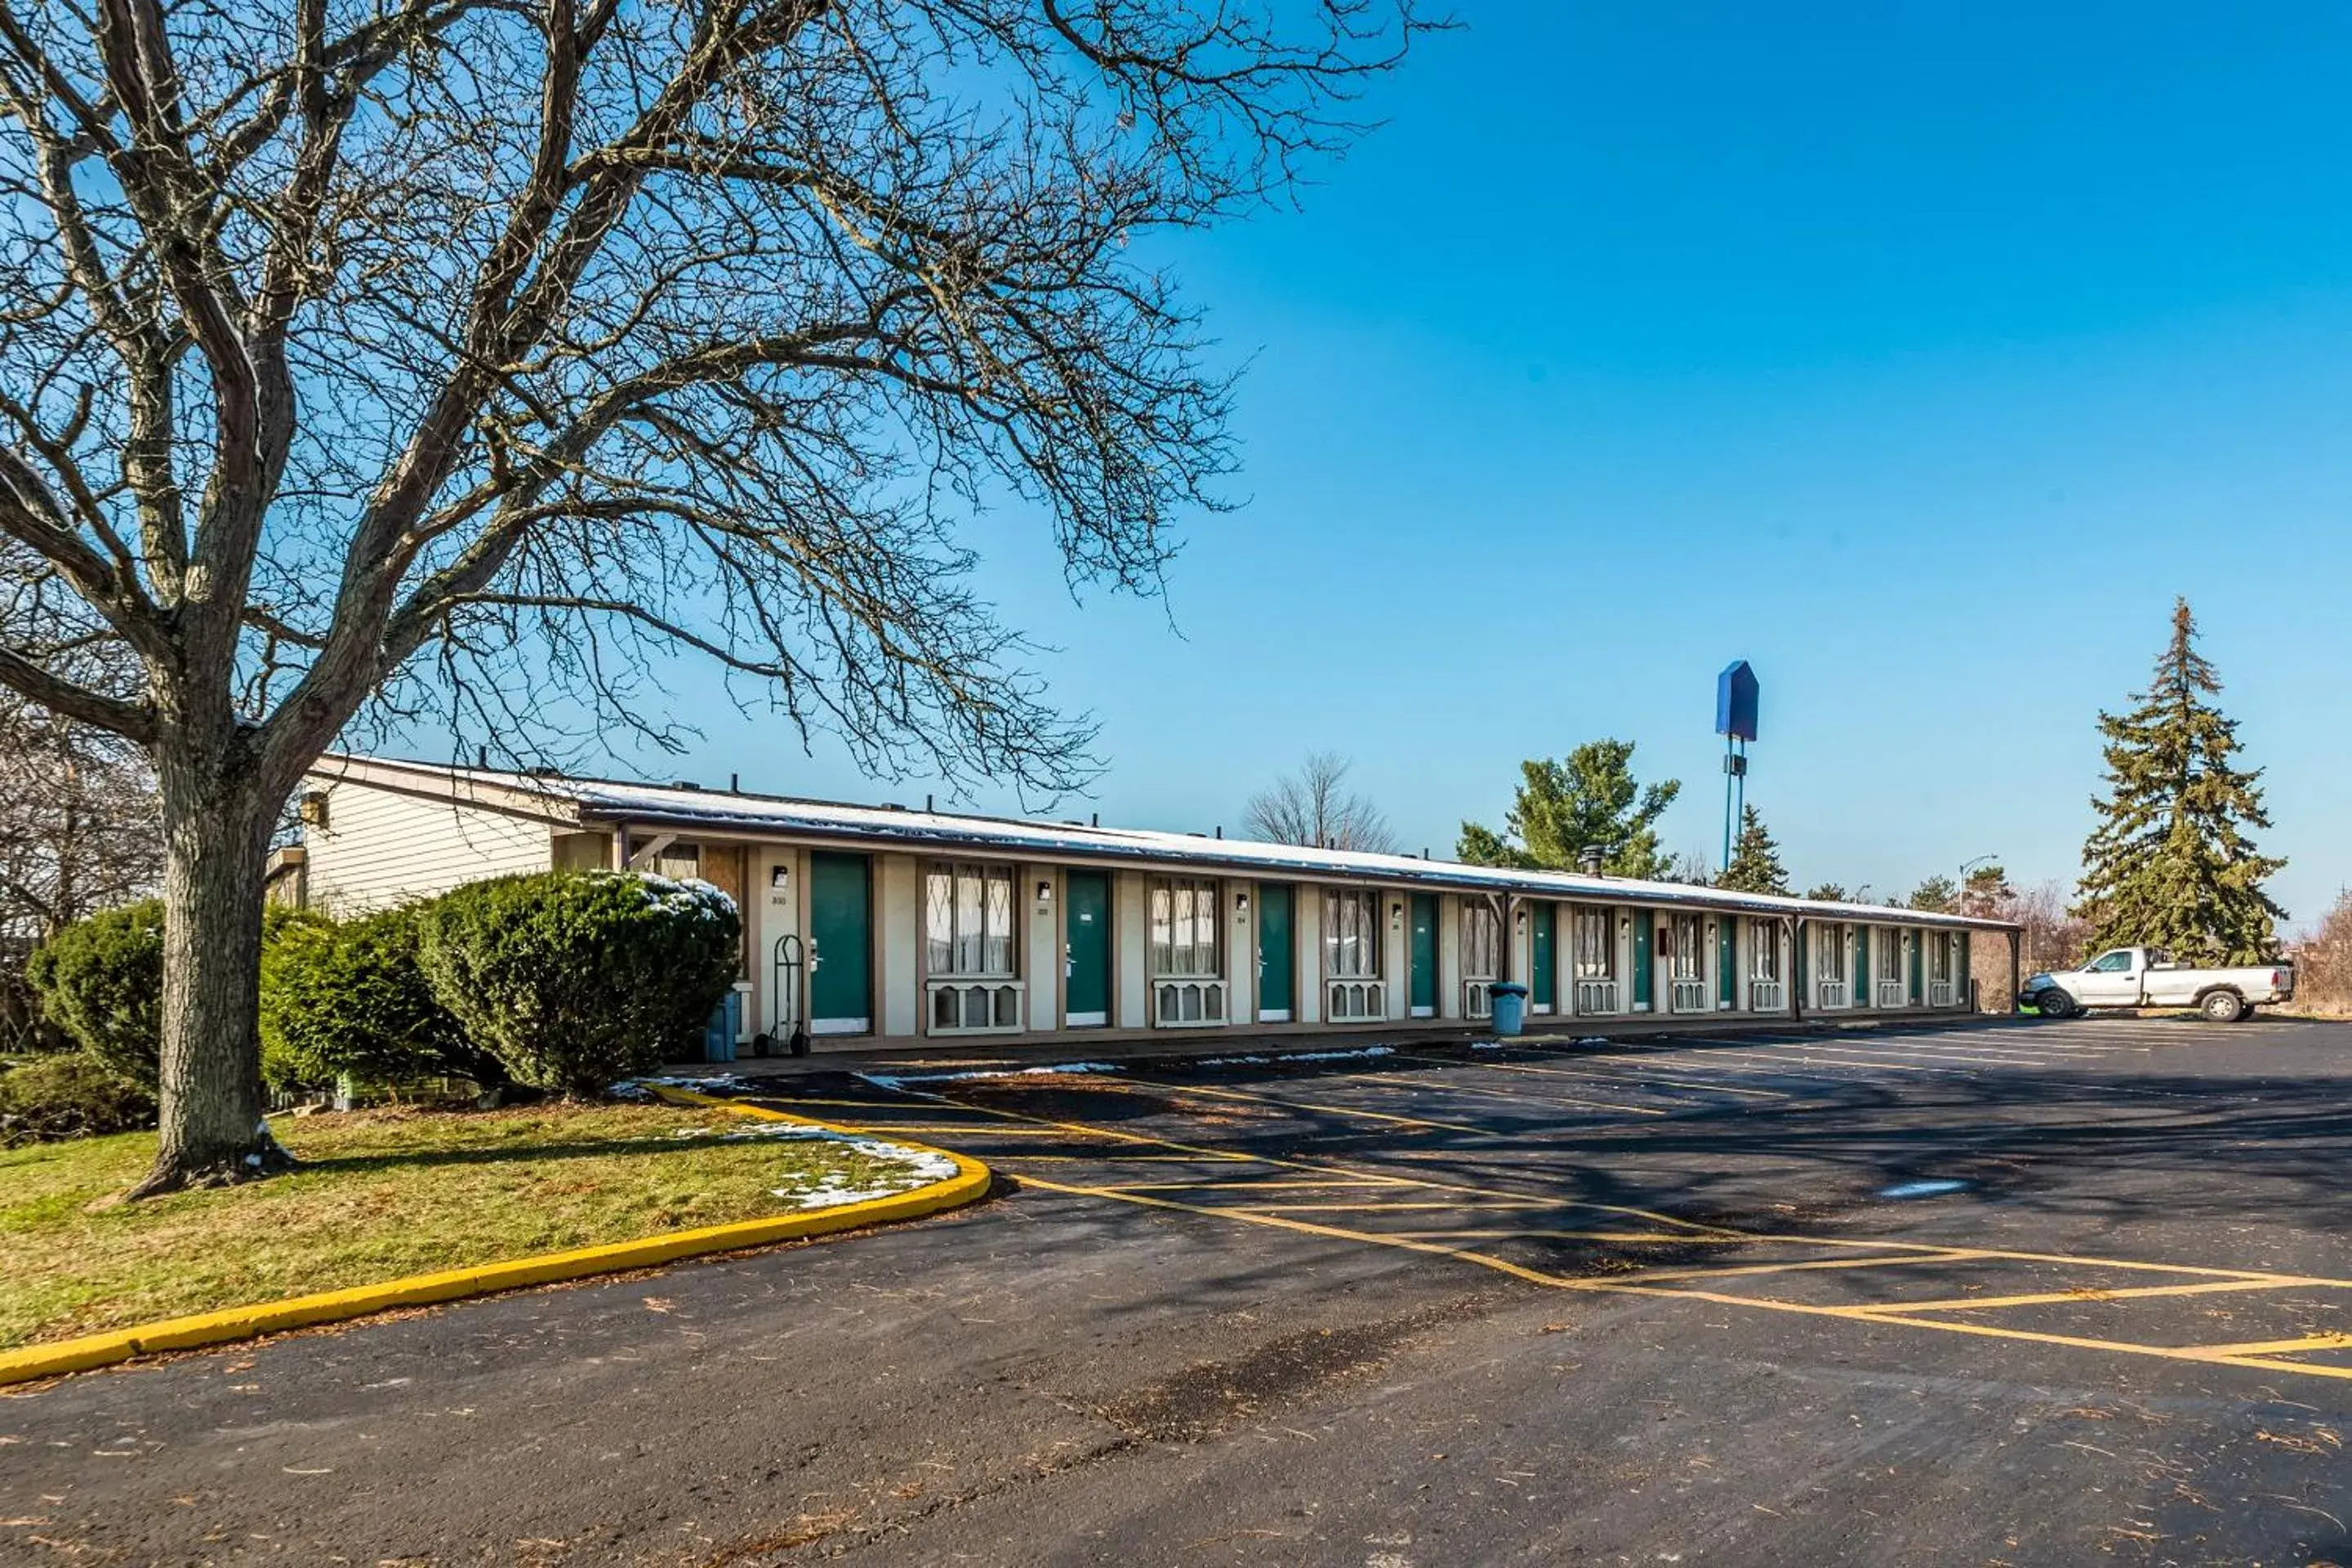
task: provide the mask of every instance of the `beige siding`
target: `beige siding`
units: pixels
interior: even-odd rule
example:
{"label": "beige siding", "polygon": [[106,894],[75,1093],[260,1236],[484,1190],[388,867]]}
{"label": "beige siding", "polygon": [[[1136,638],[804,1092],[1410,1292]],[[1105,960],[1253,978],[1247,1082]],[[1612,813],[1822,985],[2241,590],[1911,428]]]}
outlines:
{"label": "beige siding", "polygon": [[887,854],[876,857],[874,918],[877,963],[875,974],[877,1020],[875,1032],[886,1037],[912,1039],[917,1034],[921,1010],[921,984],[919,970],[922,920],[920,876],[917,858],[908,854]]}
{"label": "beige siding", "polygon": [[[1064,889],[1058,868],[1046,864],[1024,863],[1016,868],[1016,910],[1027,907],[1025,935],[1019,944],[1018,963],[1024,978],[1028,1027],[1036,1032],[1059,1028],[1062,1011]],[[1047,891],[1042,901],[1037,896],[1041,885]]]}
{"label": "beige siding", "polygon": [[1148,878],[1140,873],[1120,869],[1112,875],[1114,981],[1113,1016],[1116,1026],[1133,1029],[1146,1027],[1150,1021]]}
{"label": "beige siding", "polygon": [[305,828],[311,905],[338,914],[359,913],[442,892],[463,883],[499,875],[551,869],[551,831],[546,826],[477,807],[424,801],[346,782],[325,784],[326,821]]}

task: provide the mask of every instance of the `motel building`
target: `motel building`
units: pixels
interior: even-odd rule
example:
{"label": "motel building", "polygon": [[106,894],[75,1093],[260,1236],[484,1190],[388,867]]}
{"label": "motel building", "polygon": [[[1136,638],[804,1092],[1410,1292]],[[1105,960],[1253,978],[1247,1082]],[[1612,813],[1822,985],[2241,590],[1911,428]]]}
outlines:
{"label": "motel building", "polygon": [[1733,893],[1701,886],[1506,868],[1050,820],[995,817],[352,757],[321,762],[301,794],[302,845],[279,852],[272,896],[349,916],[499,875],[566,868],[628,868],[709,881],[735,897],[744,915],[743,964],[724,1027],[742,1042],[805,1032],[814,1048],[918,1047],[979,1037],[1011,1046],[1227,1031],[1268,1036],[1405,1029],[1477,1031],[1491,1013],[1491,987],[1507,978],[1530,986],[1528,1029],[1932,1015],[1971,1010],[1974,977],[1997,963],[1996,995],[2011,995],[2017,928],[2005,922],[1887,908]]}

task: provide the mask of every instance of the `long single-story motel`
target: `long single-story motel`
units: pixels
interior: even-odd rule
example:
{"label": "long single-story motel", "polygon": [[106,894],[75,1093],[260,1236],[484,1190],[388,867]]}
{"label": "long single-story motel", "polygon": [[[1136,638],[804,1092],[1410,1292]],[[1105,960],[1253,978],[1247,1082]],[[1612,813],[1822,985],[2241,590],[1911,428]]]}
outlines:
{"label": "long single-story motel", "polygon": [[344,915],[433,894],[473,879],[556,868],[625,868],[707,879],[737,897],[746,918],[737,1037],[807,1035],[815,1046],[908,1047],[986,1037],[995,1045],[1221,1030],[1271,1034],[1480,1026],[1501,979],[1529,985],[1533,1029],[1598,1021],[1885,1016],[1970,1009],[1973,971],[2014,968],[2016,928],[2004,922],[1898,909],[1732,893],[1703,886],[1532,871],[1057,821],[996,817],[341,756],[322,762],[301,795],[302,847],[281,853],[278,895]]}

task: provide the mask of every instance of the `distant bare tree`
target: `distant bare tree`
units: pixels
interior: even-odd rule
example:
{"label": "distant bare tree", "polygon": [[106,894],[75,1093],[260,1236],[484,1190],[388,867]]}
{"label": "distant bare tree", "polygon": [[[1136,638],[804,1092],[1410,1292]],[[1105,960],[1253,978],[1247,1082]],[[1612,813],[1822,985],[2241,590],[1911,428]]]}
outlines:
{"label": "distant bare tree", "polygon": [[2077,966],[2087,955],[2085,949],[2093,935],[2089,922],[2071,912],[2068,889],[2059,882],[2052,881],[2012,891],[2004,904],[1986,911],[1995,918],[2016,921],[2022,928],[2018,956],[2022,973]]}
{"label": "distant bare tree", "polygon": [[2296,969],[2295,984],[2297,1005],[2333,1015],[2352,1014],[2352,890],[2341,890],[2318,926],[2294,945],[2292,952]]}
{"label": "distant bare tree", "polygon": [[[517,761],[620,727],[671,740],[659,670],[679,655],[714,660],[743,697],[842,740],[870,768],[990,775],[1052,793],[1086,775],[1089,732],[1046,704],[1018,638],[969,589],[959,525],[991,497],[1045,518],[1070,580],[1154,593],[1186,510],[1219,504],[1230,394],[1194,317],[1134,241],[1212,224],[1286,195],[1302,168],[1352,139],[1349,100],[1423,28],[1411,0],[296,0],[280,6],[57,2],[0,8],[0,530],[31,562],[43,630],[0,620],[0,685],[143,748],[154,764],[166,857],[161,1139],[143,1192],[247,1177],[289,1163],[262,1125],[256,1010],[265,857],[282,804],[322,750],[363,715],[428,715]],[[89,685],[58,658],[106,641],[140,673],[129,692]]]}
{"label": "distant bare tree", "polygon": [[1697,885],[1715,885],[1717,879],[1717,871],[1709,857],[1703,850],[1686,850],[1676,855],[1664,874],[1663,880]]}
{"label": "distant bare tree", "polygon": [[147,896],[159,886],[162,847],[152,768],[141,750],[110,732],[67,720],[0,689],[0,937],[27,945],[44,940],[84,915]]}
{"label": "distant bare tree", "polygon": [[1273,785],[1253,796],[1245,807],[1245,825],[1254,837],[1265,841],[1377,853],[1395,853],[1399,844],[1383,814],[1366,796],[1345,790],[1344,783],[1353,763],[1335,752],[1319,751],[1307,755],[1297,773],[1279,778]]}

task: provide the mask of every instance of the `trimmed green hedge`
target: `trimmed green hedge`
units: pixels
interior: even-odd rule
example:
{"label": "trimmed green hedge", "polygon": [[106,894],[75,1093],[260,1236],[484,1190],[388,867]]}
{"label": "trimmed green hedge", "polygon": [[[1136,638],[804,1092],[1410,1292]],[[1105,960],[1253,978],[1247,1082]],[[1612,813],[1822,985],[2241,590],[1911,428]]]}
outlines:
{"label": "trimmed green hedge", "polygon": [[417,909],[419,961],[435,994],[475,1044],[493,1053],[522,1085],[578,1096],[599,1094],[613,1082],[691,1053],[737,971],[740,918],[730,898],[706,884],[608,871],[555,871],[503,878],[462,886]]}
{"label": "trimmed green hedge", "polygon": [[152,1095],[131,1083],[86,1051],[74,1050],[40,1057],[12,1067],[0,1067],[0,1147],[128,1131],[153,1126],[156,1108]]}
{"label": "trimmed green hedge", "polygon": [[65,928],[28,955],[25,973],[48,1018],[115,1075],[152,1093],[158,1081],[163,981],[163,904],[152,899],[91,915]]}
{"label": "trimmed green hedge", "polygon": [[438,1002],[417,961],[419,905],[406,905],[338,923],[320,915],[284,921],[270,933],[262,958],[259,1018],[265,1080],[279,1093],[328,1089],[346,1075],[363,1085],[394,1089],[426,1077],[460,1077],[487,1088],[503,1087],[509,1077],[496,1058],[471,1045],[455,1017]]}

